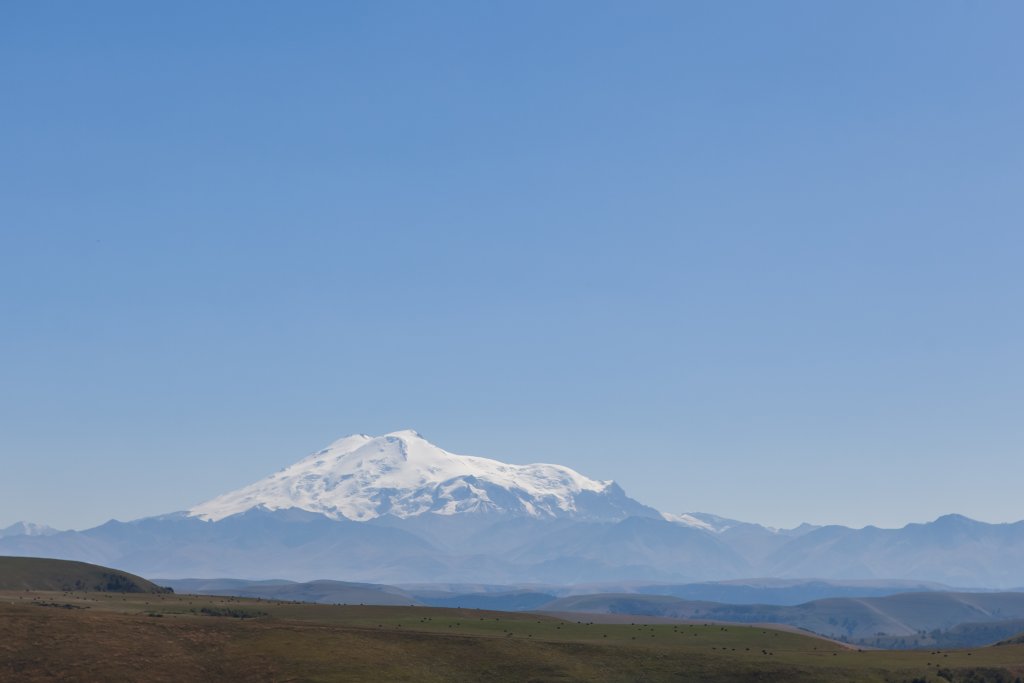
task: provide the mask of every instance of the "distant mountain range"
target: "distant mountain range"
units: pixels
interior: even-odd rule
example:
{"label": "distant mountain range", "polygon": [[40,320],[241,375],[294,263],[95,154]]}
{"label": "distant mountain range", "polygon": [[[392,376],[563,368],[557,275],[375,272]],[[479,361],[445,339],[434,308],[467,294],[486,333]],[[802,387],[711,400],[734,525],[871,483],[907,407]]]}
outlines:
{"label": "distant mountain range", "polygon": [[186,511],[128,522],[113,521],[85,531],[33,532],[31,527],[0,533],[0,554],[53,557],[113,565],[147,576],[324,579],[376,582],[586,583],[633,580],[668,583],[715,581],[753,577],[932,581],[957,586],[1004,588],[1024,585],[1024,524],[987,524],[956,515],[894,529],[801,526],[783,531],[702,513],[664,514],[629,497],[615,482],[594,480],[560,465],[516,465],[444,451],[410,430],[379,436],[351,435],[254,484],[215,498]]}

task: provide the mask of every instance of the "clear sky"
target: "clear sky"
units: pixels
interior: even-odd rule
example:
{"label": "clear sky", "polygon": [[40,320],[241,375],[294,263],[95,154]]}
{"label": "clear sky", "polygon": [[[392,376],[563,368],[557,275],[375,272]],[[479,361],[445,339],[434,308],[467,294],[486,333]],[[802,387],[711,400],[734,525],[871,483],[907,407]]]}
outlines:
{"label": "clear sky", "polygon": [[897,526],[954,511],[990,522],[1024,519],[1024,5],[1018,2],[380,2],[245,2],[4,2],[0,14],[0,527],[21,519],[74,528],[178,510],[261,477],[348,433],[414,428],[445,449],[523,463],[549,460],[620,482],[629,495],[665,511],[704,511],[778,526],[807,522]]}

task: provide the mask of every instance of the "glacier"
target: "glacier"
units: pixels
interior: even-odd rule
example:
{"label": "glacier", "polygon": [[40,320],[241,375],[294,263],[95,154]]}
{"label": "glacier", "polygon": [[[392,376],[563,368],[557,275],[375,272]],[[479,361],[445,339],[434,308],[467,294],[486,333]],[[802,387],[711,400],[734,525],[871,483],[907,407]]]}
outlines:
{"label": "glacier", "polygon": [[659,516],[658,512],[628,498],[613,481],[597,481],[564,466],[551,464],[514,465],[482,457],[453,454],[433,444],[411,429],[373,437],[364,434],[350,435],[257,482],[189,508],[188,515],[207,521],[216,521],[257,508],[268,510],[298,509],[318,513],[335,520],[366,521],[387,515],[403,519],[421,515],[498,514],[539,518],[564,518],[607,521],[622,519],[632,515]]}

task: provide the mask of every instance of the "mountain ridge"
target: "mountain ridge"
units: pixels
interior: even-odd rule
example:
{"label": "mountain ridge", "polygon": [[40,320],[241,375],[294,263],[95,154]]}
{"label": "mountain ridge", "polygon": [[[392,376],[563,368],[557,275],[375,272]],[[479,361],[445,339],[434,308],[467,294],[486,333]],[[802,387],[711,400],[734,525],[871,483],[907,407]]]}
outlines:
{"label": "mountain ridge", "polygon": [[4,528],[0,528],[0,538],[19,536],[49,536],[60,532],[61,531],[43,524],[25,521],[19,521]]}
{"label": "mountain ridge", "polygon": [[681,583],[767,577],[787,579],[814,577],[830,580],[908,580],[1002,589],[1024,586],[1024,523],[991,525],[954,514],[896,529],[802,525],[793,529],[775,529],[705,513],[667,514],[632,499],[613,481],[597,481],[561,465],[517,465],[444,451],[409,429],[376,437],[361,434],[345,437],[267,477],[183,511],[126,522],[112,521],[91,529],[32,536],[23,533],[0,539],[0,553],[43,556],[121,566],[139,573],[165,576],[314,579],[378,582],[585,583],[631,581]]}

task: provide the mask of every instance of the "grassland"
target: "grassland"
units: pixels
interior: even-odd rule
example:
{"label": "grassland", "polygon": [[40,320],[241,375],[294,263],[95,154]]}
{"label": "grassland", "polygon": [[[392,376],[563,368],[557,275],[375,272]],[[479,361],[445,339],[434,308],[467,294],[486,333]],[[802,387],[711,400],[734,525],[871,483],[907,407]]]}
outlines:
{"label": "grassland", "polygon": [[1015,644],[967,651],[931,652],[860,651],[806,635],[756,627],[709,624],[596,624],[529,614],[421,607],[339,606],[183,595],[68,592],[0,591],[0,680],[35,681],[424,681],[813,681],[888,682],[926,680],[1011,682],[1024,675],[1024,645]]}
{"label": "grassland", "polygon": [[83,562],[42,558],[0,556],[0,590],[38,590],[65,591],[69,590],[139,593],[153,593],[168,591],[141,577],[118,570]]}
{"label": "grassland", "polygon": [[1024,631],[1024,592],[965,593],[932,591],[897,594],[877,597],[820,599],[793,606],[767,605],[743,605],[683,600],[670,596],[626,594],[596,594],[571,596],[543,605],[543,611],[640,614],[674,619],[718,621],[737,623],[785,624],[857,646],[890,649],[925,649],[978,647],[996,642]]}

